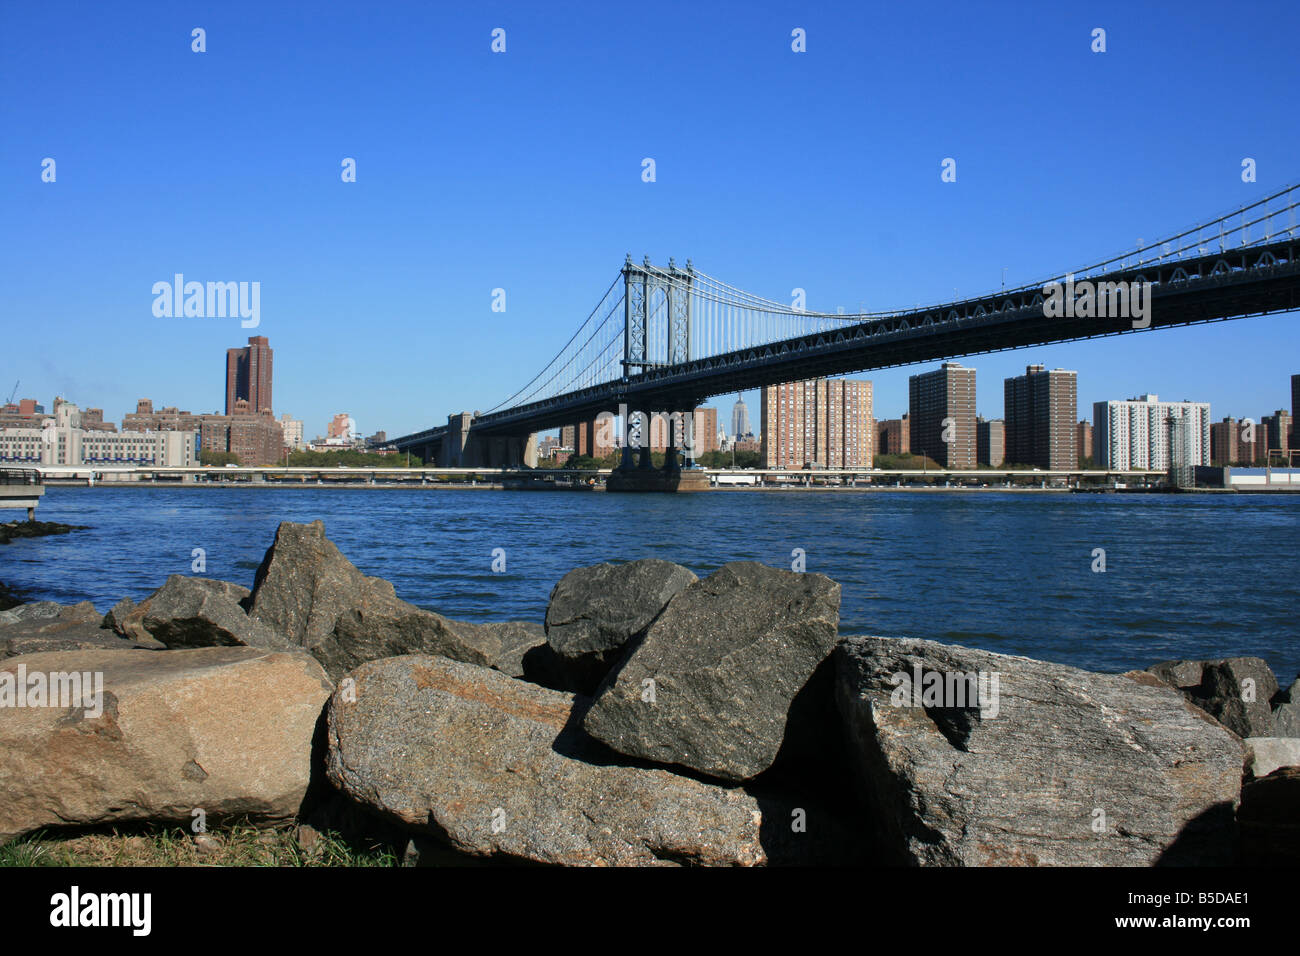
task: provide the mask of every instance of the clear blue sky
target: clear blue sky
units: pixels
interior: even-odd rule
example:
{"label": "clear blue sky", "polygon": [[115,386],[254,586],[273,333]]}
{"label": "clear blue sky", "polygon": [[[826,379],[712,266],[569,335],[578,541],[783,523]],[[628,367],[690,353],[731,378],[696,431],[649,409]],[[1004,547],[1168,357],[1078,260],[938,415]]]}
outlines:
{"label": "clear blue sky", "polygon": [[[0,387],[48,403],[57,392],[118,422],[140,397],[201,412],[224,405],[224,350],[264,333],[275,350],[275,409],[304,419],[310,437],[337,411],[351,412],[363,432],[405,433],[507,398],[560,348],[614,277],[625,255],[686,259],[731,284],[780,301],[802,286],[810,309],[892,308],[995,288],[1079,266],[1232,208],[1300,178],[1297,3],[1108,3],[739,3],[206,3],[6,3],[0,12],[0,309],[5,328]],[[1290,404],[1289,375],[1300,370],[1296,313],[975,358],[980,414],[1002,416],[1002,379],[1033,362],[1079,370],[1080,406],[1146,391],[1211,402],[1213,415],[1257,416]],[[260,281],[262,326],[244,331],[236,319],[154,318],[152,284],[180,272],[191,279]],[[878,418],[903,412],[909,369],[873,373]],[[958,182],[940,182],[942,158],[957,159]],[[357,159],[357,183],[340,182],[342,158]],[[1257,160],[1258,183],[1241,182],[1242,158]],[[642,157],[657,160],[657,183],[641,182]],[[191,52],[191,28],[206,29],[207,53]],[[507,53],[489,51],[494,27],[506,29]],[[507,312],[490,311],[493,288],[507,289]],[[1090,51],[1092,28],[1106,29],[1107,52]],[[807,53],[791,52],[793,28],[806,29]],[[57,160],[57,182],[41,182],[43,158]],[[728,422],[732,397],[714,400]]]}

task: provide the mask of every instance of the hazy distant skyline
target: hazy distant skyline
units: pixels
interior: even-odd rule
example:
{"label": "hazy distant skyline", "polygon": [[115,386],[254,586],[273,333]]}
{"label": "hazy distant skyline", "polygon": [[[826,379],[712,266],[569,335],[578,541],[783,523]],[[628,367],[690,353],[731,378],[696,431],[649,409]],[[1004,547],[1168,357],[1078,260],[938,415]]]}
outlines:
{"label": "hazy distant skyline", "polygon": [[[346,410],[366,433],[402,434],[445,422],[449,413],[492,408],[535,374],[577,328],[630,253],[664,263],[671,254],[752,293],[786,302],[801,287],[811,310],[889,309],[989,291],[1032,281],[1148,242],[1300,180],[1293,47],[1300,9],[1284,3],[1239,4],[1228,17],[1206,0],[1171,7],[929,4],[921,8],[665,3],[654,7],[387,4],[364,9],[234,2],[217,7],[9,5],[0,14],[1,206],[9,216],[0,244],[3,322],[32,333],[0,361],[0,396],[69,399],[118,423],[141,397],[203,413],[223,406],[225,350],[266,334],[275,352],[275,414],[303,419],[308,437]],[[1210,402],[1215,420],[1289,409],[1289,377],[1300,369],[1294,313],[955,359],[977,369],[979,415],[1002,417],[1002,381],[1033,363],[1079,371],[1079,407],[1145,393]],[[178,272],[196,280],[260,282],[260,324],[243,329],[238,318],[156,318],[151,287]],[[873,380],[877,419],[906,412],[907,378],[939,362],[848,376]],[[729,426],[733,392],[709,400]],[[957,182],[940,182],[940,162],[955,157]],[[1241,161],[1255,159],[1258,182],[1242,183]],[[506,53],[491,52],[492,29],[506,30]],[[1091,52],[1093,29],[1106,29],[1107,52]],[[57,161],[56,182],[41,182],[44,158]],[[807,52],[790,49],[793,29],[806,30]],[[206,52],[191,51],[193,28],[205,29]],[[655,159],[656,182],[641,181],[643,158]],[[356,183],[340,179],[346,158],[356,160]],[[496,288],[506,290],[506,312],[491,311]],[[743,393],[756,420],[758,393]]]}

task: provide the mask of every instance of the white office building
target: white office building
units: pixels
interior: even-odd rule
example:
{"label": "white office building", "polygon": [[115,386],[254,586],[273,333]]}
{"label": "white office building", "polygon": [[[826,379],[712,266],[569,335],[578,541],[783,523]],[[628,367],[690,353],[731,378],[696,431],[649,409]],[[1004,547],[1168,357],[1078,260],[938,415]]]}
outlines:
{"label": "white office building", "polygon": [[[1098,468],[1119,471],[1139,470],[1166,471],[1174,464],[1186,468],[1211,464],[1210,424],[1210,404],[1194,402],[1161,402],[1155,394],[1148,394],[1122,401],[1098,402],[1094,404],[1094,455]],[[1171,418],[1177,422],[1172,431],[1178,439],[1177,462],[1171,461]]]}
{"label": "white office building", "polygon": [[41,428],[0,427],[0,465],[35,466],[39,465],[174,466],[194,466],[198,462],[199,431],[135,431],[113,432],[81,429],[79,409],[70,402],[57,403],[55,417],[46,421]]}

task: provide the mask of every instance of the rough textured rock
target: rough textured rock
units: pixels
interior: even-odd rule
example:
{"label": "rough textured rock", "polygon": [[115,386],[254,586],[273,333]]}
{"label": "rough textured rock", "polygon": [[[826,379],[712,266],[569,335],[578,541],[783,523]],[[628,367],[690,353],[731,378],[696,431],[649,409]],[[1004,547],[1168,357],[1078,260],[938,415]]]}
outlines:
{"label": "rough textured rock", "polygon": [[1280,737],[1270,738],[1247,738],[1245,742],[1247,753],[1245,768],[1247,777],[1262,778],[1282,767],[1300,767],[1300,738]]}
{"label": "rough textured rock", "polygon": [[604,681],[583,724],[588,733],[623,754],[686,767],[727,781],[745,781],[770,768],[784,745],[793,750],[817,746],[817,739],[832,732],[822,720],[830,705],[829,680],[812,680],[836,644],[840,586],[825,576],[784,571],[749,562],[730,563],[680,592]]}
{"label": "rough textured rock", "polygon": [[125,622],[135,607],[135,602],[129,597],[123,597],[103,617],[101,627],[112,630],[122,636],[127,636],[127,632],[123,629]]}
{"label": "rough textured rock", "polygon": [[318,520],[308,525],[282,521],[273,544],[258,570],[250,602],[250,618],[275,630],[316,657],[335,681],[365,661],[411,653],[432,653],[471,663],[493,665],[520,637],[509,625],[480,625],[454,621],[398,599],[391,583],[376,577],[368,577],[351,564],[325,535],[323,523]]}
{"label": "rough textured rock", "polygon": [[[1098,674],[1049,663],[925,641],[869,637],[847,638],[836,651],[836,695],[868,818],[879,827],[886,859],[920,865],[1124,865],[1222,863],[1231,860],[1233,808],[1240,788],[1244,751],[1241,740],[1156,677],[1146,673]],[[924,696],[932,681],[953,679],[947,696]],[[956,676],[978,674],[973,694]]]}
{"label": "rough textured rock", "polygon": [[47,522],[32,520],[0,523],[0,543],[7,544],[16,539],[23,538],[31,538],[59,534],[65,534],[75,530],[88,530],[87,526],[80,526],[68,525],[55,522]]}
{"label": "rough textured rock", "polygon": [[310,648],[330,636],[340,616],[349,610],[361,605],[368,578],[348,561],[326,536],[323,522],[317,520],[308,525],[281,521],[274,540],[256,574],[249,613],[251,617],[285,635],[297,645]]}
{"label": "rough textured rock", "polygon": [[1246,783],[1243,788],[1237,816],[1241,841],[1241,862],[1252,865],[1295,866],[1300,863],[1300,767],[1286,767],[1274,771],[1266,777]]}
{"label": "rough textured rock", "polygon": [[96,625],[74,622],[63,626],[53,633],[48,625],[29,629],[20,625],[0,629],[0,660],[30,654],[57,651],[88,650],[157,650],[157,645],[145,645],[121,637]]}
{"label": "rough textured rock", "polygon": [[1274,696],[1272,713],[1275,735],[1281,737],[1300,737],[1300,677],[1297,678],[1288,689]]}
{"label": "rough textured rock", "polygon": [[35,602],[0,613],[0,659],[27,654],[60,650],[97,649],[111,650],[136,648],[142,645],[121,638],[98,624],[100,616],[89,602],[66,606],[51,602]]}
{"label": "rough textured rock", "polygon": [[571,689],[590,695],[630,642],[640,637],[673,597],[697,579],[695,574],[685,567],[660,559],[643,559],[621,564],[606,563],[571,570],[554,587],[549,598],[545,627],[546,638],[568,676]]}
{"label": "rough textured rock", "polygon": [[5,611],[0,611],[0,627],[29,622],[57,620],[67,623],[97,623],[101,617],[88,600],[74,605],[61,605],[55,602],[43,601],[20,605]]}
{"label": "rough textured rock", "polygon": [[455,850],[476,856],[572,865],[706,864],[742,865],[822,859],[842,861],[854,843],[826,814],[806,806],[807,832],[793,833],[790,821],[798,808],[778,799],[711,785],[661,769],[617,765],[610,752],[583,734],[571,714],[587,700],[510,678],[496,671],[435,656],[413,655],[371,662],[356,670],[350,693],[341,688],[330,701],[327,768],[330,781],[350,797],[411,828],[434,835]]}
{"label": "rough textured rock", "polygon": [[150,820],[190,825],[194,808],[205,810],[208,823],[243,818],[262,824],[293,819],[308,787],[313,732],[332,687],[318,663],[306,655],[245,648],[225,647],[163,652],[78,651],[29,655],[0,662],[0,687],[17,684],[19,674],[102,673],[102,693],[97,706],[0,707],[0,775],[5,797],[0,803],[0,841],[44,827]]}
{"label": "rough textured rock", "polygon": [[292,646],[288,640],[273,629],[250,618],[241,604],[250,594],[247,588],[227,582],[171,574],[162,587],[152,595],[144,605],[140,622],[145,632],[168,648],[191,648],[213,646],[245,646],[286,649]]}
{"label": "rough textured rock", "polygon": [[358,603],[340,614],[331,633],[307,648],[336,680],[366,661],[412,653],[436,654],[471,663],[486,665],[494,664],[501,651],[501,639],[489,628],[457,622],[397,599],[391,583],[377,578],[369,578],[363,586]]}
{"label": "rough textured rock", "polygon": [[[1267,663],[1260,658],[1244,657],[1218,660],[1164,662],[1148,668],[1148,672],[1180,690],[1186,698],[1243,738],[1274,736],[1274,729],[1270,701],[1278,691],[1277,681]],[[1249,695],[1244,691],[1248,685],[1252,688]]]}
{"label": "rough textured rock", "polygon": [[468,622],[456,621],[452,624],[456,630],[466,633],[477,645],[491,647],[492,667],[512,677],[521,678],[525,676],[524,658],[532,650],[546,645],[544,626],[531,622],[492,622],[479,624]]}

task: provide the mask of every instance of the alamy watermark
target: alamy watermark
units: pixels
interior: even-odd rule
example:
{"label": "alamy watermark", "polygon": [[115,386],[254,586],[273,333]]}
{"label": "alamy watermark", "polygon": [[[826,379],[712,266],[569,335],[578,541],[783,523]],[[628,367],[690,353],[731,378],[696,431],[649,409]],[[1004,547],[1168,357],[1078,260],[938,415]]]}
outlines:
{"label": "alamy watermark", "polygon": [[1095,283],[1089,280],[1075,281],[1072,274],[1067,274],[1064,283],[1050,282],[1043,286],[1043,315],[1047,318],[1131,318],[1133,329],[1147,329],[1151,323],[1152,283],[1120,281]]}
{"label": "alamy watermark", "polygon": [[152,293],[155,297],[152,309],[154,317],[221,317],[240,317],[242,328],[256,328],[260,323],[260,281],[218,282],[185,281],[183,274],[175,274],[172,282],[161,280],[153,284]]}
{"label": "alamy watermark", "polygon": [[103,715],[103,672],[28,672],[26,664],[17,664],[16,672],[0,671],[0,708],[26,708],[49,707],[63,709],[84,707],[84,716],[91,720]]}
{"label": "alamy watermark", "polygon": [[890,703],[892,707],[979,709],[982,717],[995,718],[999,711],[999,690],[1000,672],[927,671],[923,673],[920,665],[913,665],[911,673],[900,671],[890,675],[890,683],[896,688],[891,692]]}

